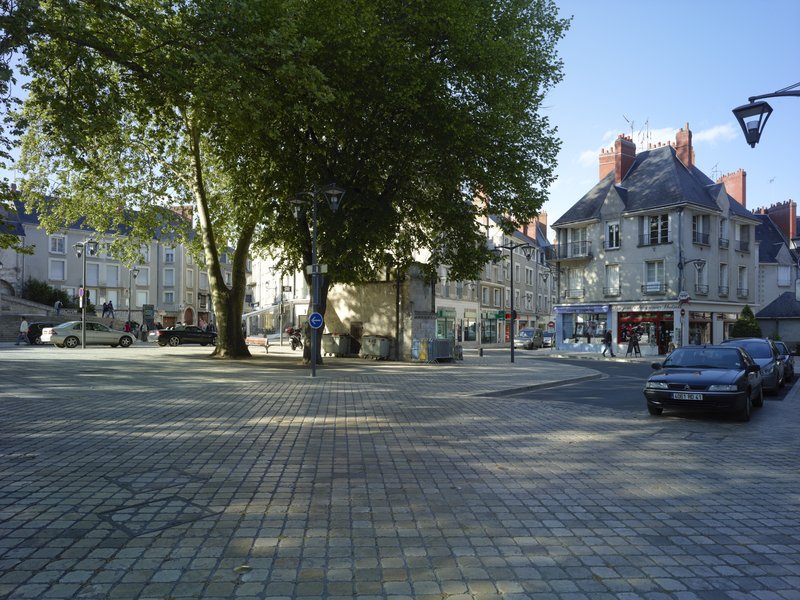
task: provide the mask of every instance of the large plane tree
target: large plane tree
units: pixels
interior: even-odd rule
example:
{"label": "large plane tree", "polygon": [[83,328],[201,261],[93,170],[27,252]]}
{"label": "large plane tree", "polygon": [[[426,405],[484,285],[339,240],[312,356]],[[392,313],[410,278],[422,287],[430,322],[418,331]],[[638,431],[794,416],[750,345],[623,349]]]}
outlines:
{"label": "large plane tree", "polygon": [[[505,215],[510,226],[534,217],[552,180],[558,145],[554,129],[539,112],[545,93],[562,75],[555,48],[567,25],[550,0],[446,0],[411,2],[403,0],[272,0],[172,2],[165,0],[17,0],[0,18],[20,32],[18,44],[30,82],[23,115],[28,129],[23,150],[27,197],[42,214],[45,227],[56,229],[82,215],[97,230],[110,230],[126,221],[133,239],[145,240],[156,232],[188,237],[186,225],[165,213],[170,204],[193,204],[199,243],[208,270],[219,331],[217,357],[247,356],[240,325],[245,286],[245,262],[252,250],[273,249],[290,269],[310,263],[309,211],[293,216],[292,201],[299,193],[333,181],[348,191],[339,211],[319,210],[319,261],[329,266],[322,284],[322,311],[330,283],[367,281],[390,268],[401,271],[418,252],[429,252],[429,265],[449,264],[454,278],[475,277],[487,258],[479,217],[488,213]],[[232,285],[222,280],[218,255],[228,246],[234,248]],[[136,244],[118,240],[117,249],[135,260]]]}

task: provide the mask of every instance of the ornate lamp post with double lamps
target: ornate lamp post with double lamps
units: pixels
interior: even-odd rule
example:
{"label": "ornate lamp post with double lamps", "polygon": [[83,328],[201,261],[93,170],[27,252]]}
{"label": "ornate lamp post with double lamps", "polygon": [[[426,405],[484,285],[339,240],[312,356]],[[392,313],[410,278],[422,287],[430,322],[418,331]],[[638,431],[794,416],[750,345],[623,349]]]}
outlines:
{"label": "ornate lamp post with double lamps", "polygon": [[514,341],[515,335],[516,313],[514,301],[514,260],[513,258],[514,250],[518,249],[522,250],[527,260],[529,261],[535,248],[528,243],[516,243],[512,240],[505,244],[499,245],[494,245],[493,250],[498,256],[502,255],[501,250],[508,250],[510,261],[510,278],[511,282],[510,289],[510,308],[511,312],[510,341],[510,362],[515,363],[515,354]]}
{"label": "ornate lamp post with double lamps", "polygon": [[74,245],[77,257],[82,260],[82,287],[79,295],[79,299],[81,310],[81,345],[82,349],[86,349],[86,338],[85,334],[86,328],[86,308],[89,300],[88,295],[88,291],[86,288],[86,273],[87,269],[86,265],[87,255],[96,256],[99,245],[97,241],[91,240],[87,240],[84,242],[79,242]]}

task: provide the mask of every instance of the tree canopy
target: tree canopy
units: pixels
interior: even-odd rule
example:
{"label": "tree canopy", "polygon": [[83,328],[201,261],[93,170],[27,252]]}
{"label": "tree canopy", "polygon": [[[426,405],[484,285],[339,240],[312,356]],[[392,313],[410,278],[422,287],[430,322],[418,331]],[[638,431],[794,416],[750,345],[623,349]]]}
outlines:
{"label": "tree canopy", "polygon": [[[245,286],[245,260],[251,251],[270,251],[281,258],[282,269],[297,269],[311,261],[308,219],[294,220],[291,201],[297,194],[334,181],[348,192],[336,214],[319,207],[319,255],[329,267],[328,280],[349,283],[374,278],[389,268],[401,269],[422,252],[430,255],[429,266],[450,265],[452,279],[476,277],[488,257],[479,218],[488,214],[504,215],[509,227],[530,220],[542,204],[553,175],[558,144],[555,129],[539,111],[546,93],[562,76],[555,46],[568,27],[551,0],[356,0],[344,3],[332,0],[200,0],[192,3],[164,0],[18,0],[4,5],[0,25],[14,33],[14,46],[24,57],[24,72],[30,79],[24,113],[27,129],[21,165],[27,175],[26,196],[51,231],[81,216],[102,232],[126,225],[134,239],[150,239],[156,231],[189,239],[188,226],[165,212],[171,204],[192,204],[196,209],[196,246],[208,267],[220,334],[219,355],[247,354],[238,326]],[[235,248],[232,286],[222,280],[217,253],[227,245]],[[139,244],[118,239],[116,250],[134,261]]]}

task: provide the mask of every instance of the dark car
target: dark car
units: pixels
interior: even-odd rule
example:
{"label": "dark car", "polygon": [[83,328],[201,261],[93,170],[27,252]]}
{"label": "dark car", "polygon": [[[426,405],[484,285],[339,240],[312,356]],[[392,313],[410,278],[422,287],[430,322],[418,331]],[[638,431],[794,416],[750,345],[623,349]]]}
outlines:
{"label": "dark car", "polygon": [[747,352],[735,345],[686,346],[676,349],[668,355],[662,363],[651,363],[657,371],[648,378],[644,390],[650,415],[660,415],[665,408],[722,410],[736,413],[744,421],[749,421],[752,406],[763,406],[762,380],[760,373],[761,368]]}
{"label": "dark car", "polygon": [[784,366],[784,381],[789,382],[793,381],[795,374],[795,370],[794,357],[784,342],[776,341],[774,343],[779,352],[779,357]]}
{"label": "dark car", "polygon": [[543,334],[541,329],[535,328],[522,328],[517,334],[514,339],[514,348],[520,347],[526,349],[543,348]]}
{"label": "dark car", "polygon": [[764,338],[732,338],[722,342],[723,345],[734,345],[744,349],[755,361],[761,368],[761,374],[765,392],[772,394],[777,394],[779,390],[784,384],[784,364],[780,361],[778,349],[771,340]]}
{"label": "dark car", "polygon": [[161,346],[178,346],[184,344],[199,344],[203,346],[216,344],[216,333],[206,331],[197,326],[187,325],[178,325],[178,326],[162,329],[155,330],[149,333],[150,342],[154,340]]}
{"label": "dark car", "polygon": [[31,345],[43,345],[44,343],[41,339],[42,330],[47,327],[52,327],[56,325],[56,323],[50,322],[33,322],[28,324],[27,336]]}

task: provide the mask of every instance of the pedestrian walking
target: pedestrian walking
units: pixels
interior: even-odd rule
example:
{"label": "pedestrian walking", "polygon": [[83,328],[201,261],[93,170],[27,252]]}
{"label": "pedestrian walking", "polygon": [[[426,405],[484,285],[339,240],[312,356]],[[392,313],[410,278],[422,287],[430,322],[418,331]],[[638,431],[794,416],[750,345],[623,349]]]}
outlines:
{"label": "pedestrian walking", "polygon": [[144,343],[148,341],[148,327],[146,322],[143,322],[140,328],[140,333],[141,339]]}
{"label": "pedestrian walking", "polygon": [[24,341],[30,345],[30,340],[28,337],[28,329],[29,325],[25,317],[23,316],[19,327],[19,331],[15,346],[16,345],[20,345],[20,340]]}
{"label": "pedestrian walking", "polygon": [[610,352],[610,357],[615,357],[613,350],[612,344],[613,342],[611,330],[607,329],[604,335],[603,344],[603,350],[602,352],[603,356],[606,356],[606,351]]}
{"label": "pedestrian walking", "polygon": [[104,302],[102,306],[102,317],[105,318],[108,312],[108,303]]}
{"label": "pedestrian walking", "polygon": [[57,299],[54,304],[54,308],[56,312],[56,316],[60,316],[60,312],[62,308],[63,305],[60,299]]}
{"label": "pedestrian walking", "polygon": [[113,303],[112,301],[109,301],[107,307],[108,312],[110,317],[113,319],[115,318],[114,308]]}

